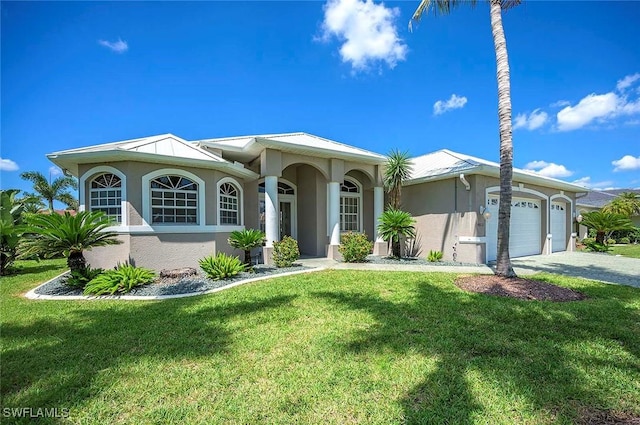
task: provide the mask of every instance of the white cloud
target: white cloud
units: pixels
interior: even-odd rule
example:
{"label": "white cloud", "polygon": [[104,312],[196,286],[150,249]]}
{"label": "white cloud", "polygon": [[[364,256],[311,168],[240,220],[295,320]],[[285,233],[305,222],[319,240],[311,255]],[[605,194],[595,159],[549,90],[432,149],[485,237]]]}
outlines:
{"label": "white cloud", "polygon": [[572,103],[566,100],[558,100],[558,101],[551,103],[549,106],[553,108],[568,106]]}
{"label": "white cloud", "polygon": [[640,79],[640,73],[634,73],[636,74],[626,76],[622,79],[618,81],[616,86],[617,90],[621,92],[628,88],[629,87],[635,82]]}
{"label": "white cloud", "polygon": [[49,166],[49,174],[51,177],[55,177],[59,176],[63,174],[62,171],[59,167],[55,166],[51,166],[50,168]]}
{"label": "white cloud", "polygon": [[544,125],[548,120],[548,114],[540,109],[536,109],[527,116],[526,114],[518,114],[515,119],[513,125],[513,130],[521,128],[525,128],[529,130],[534,130]]}
{"label": "white cloud", "polygon": [[3,158],[0,157],[0,171],[15,171],[19,169],[19,167],[17,163],[12,160]]}
{"label": "white cloud", "polygon": [[636,157],[629,155],[624,155],[621,159],[612,161],[612,165],[614,165],[614,172],[631,170],[640,169],[640,156]]}
{"label": "white cloud", "polygon": [[382,4],[374,4],[372,0],[329,0],[324,7],[324,17],[321,40],[327,41],[335,37],[343,43],[339,51],[343,62],[350,63],[354,72],[366,70],[374,63],[385,62],[390,68],[394,68],[397,63],[406,59],[407,47],[399,37],[394,21],[400,14],[399,8],[388,8]]}
{"label": "white cloud", "polygon": [[564,165],[560,165],[553,163],[548,163],[544,161],[533,161],[526,164],[525,169],[529,170],[546,177],[558,178],[571,176],[573,172],[567,169]]}
{"label": "white cloud", "polygon": [[608,190],[617,189],[611,185],[613,185],[613,181],[604,181],[592,183],[591,181],[591,177],[587,176],[573,181],[574,184],[580,185],[590,189]]}
{"label": "white cloud", "polygon": [[457,96],[456,94],[452,94],[450,98],[447,101],[441,100],[436,101],[433,106],[434,114],[439,115],[449,111],[455,109],[463,108],[467,102],[467,98],[464,96]]}
{"label": "white cloud", "polygon": [[100,45],[105,47],[116,53],[123,53],[127,51],[128,49],[128,43],[119,38],[117,41],[112,42],[105,40],[97,40]]}

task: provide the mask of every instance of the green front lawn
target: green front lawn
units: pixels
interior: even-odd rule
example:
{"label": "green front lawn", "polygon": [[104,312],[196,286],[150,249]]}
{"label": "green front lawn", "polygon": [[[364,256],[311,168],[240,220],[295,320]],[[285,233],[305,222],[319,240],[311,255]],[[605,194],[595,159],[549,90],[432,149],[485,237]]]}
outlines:
{"label": "green front lawn", "polygon": [[454,274],[347,271],[327,271],[281,278],[249,284],[211,295],[155,302],[111,301],[28,301],[19,295],[62,269],[60,260],[32,265],[34,273],[1,279],[2,319],[1,407],[68,407],[71,423],[178,423],[182,424],[237,423],[336,423],[512,424],[571,423],[583,412],[600,410],[640,416],[640,290],[548,275],[542,279],[579,290],[590,296],[587,301],[566,303],[530,302],[465,293],[453,286]]}
{"label": "green front lawn", "polygon": [[611,247],[610,253],[614,255],[621,255],[627,257],[636,258],[640,258],[640,244],[629,244],[625,245],[616,245]]}

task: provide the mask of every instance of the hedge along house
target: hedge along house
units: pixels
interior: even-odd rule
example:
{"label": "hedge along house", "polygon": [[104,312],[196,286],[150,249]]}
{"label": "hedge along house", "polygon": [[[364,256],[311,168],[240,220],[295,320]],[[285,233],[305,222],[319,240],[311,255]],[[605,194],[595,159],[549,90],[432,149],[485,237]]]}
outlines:
{"label": "hedge along house", "polygon": [[[158,270],[188,266],[196,267],[200,258],[218,252],[234,253],[227,241],[231,231],[246,228],[262,229],[266,233],[265,262],[269,262],[274,242],[287,235],[297,238],[302,255],[337,257],[341,233],[348,231],[366,232],[373,239],[376,221],[384,209],[384,193],[381,176],[386,158],[378,154],[304,133],[293,133],[204,140],[190,142],[170,134],[161,135],[57,152],[47,155],[50,160],[67,172],[79,178],[80,210],[98,210],[106,212],[117,224],[114,228],[123,244],[95,249],[86,253],[88,262],[94,267],[110,267],[125,262]],[[376,240],[375,253],[386,254],[386,243]]]}
{"label": "hedge along house", "polygon": [[[403,208],[413,214],[417,221],[417,235],[410,248],[415,252],[424,254],[432,250],[442,251],[445,259],[471,263],[485,263],[495,261],[497,256],[498,205],[500,193],[499,164],[444,149],[412,159],[412,172],[403,189]],[[583,187],[514,167],[509,251],[512,258],[529,255],[546,254],[559,251],[574,250],[576,234],[572,230],[576,214],[575,207],[576,195],[587,191]]]}

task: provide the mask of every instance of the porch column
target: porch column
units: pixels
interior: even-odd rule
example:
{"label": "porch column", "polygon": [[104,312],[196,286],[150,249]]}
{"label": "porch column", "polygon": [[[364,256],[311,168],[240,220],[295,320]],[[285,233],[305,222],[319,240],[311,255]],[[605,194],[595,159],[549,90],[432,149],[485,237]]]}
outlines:
{"label": "porch column", "polygon": [[265,176],[265,222],[266,244],[268,248],[273,247],[273,242],[279,240],[279,234],[278,205],[279,207],[278,198],[278,176]]}
{"label": "porch column", "polygon": [[339,256],[338,247],[340,243],[340,182],[328,182],[329,203],[328,205],[329,231],[330,241],[327,254],[327,258],[337,259]]}
{"label": "porch column", "polygon": [[374,243],[373,252],[374,255],[386,255],[388,250],[388,245],[381,237],[377,229],[378,229],[379,219],[383,213],[384,207],[384,188],[380,186],[376,186],[373,188],[374,192],[374,203],[373,207],[374,223],[374,227],[373,231],[376,236]]}

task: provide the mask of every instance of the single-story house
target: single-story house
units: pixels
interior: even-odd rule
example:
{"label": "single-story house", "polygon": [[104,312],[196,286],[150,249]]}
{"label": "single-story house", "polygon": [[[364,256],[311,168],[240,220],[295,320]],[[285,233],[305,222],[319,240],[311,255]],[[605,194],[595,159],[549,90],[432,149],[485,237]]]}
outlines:
{"label": "single-story house", "polygon": [[[92,267],[111,267],[125,261],[156,270],[196,265],[200,258],[218,252],[234,253],[226,241],[233,229],[254,228],[265,230],[267,239],[263,257],[269,261],[274,242],[288,234],[298,240],[301,253],[308,256],[337,258],[341,233],[349,231],[365,232],[374,242],[374,254],[387,254],[387,245],[376,234],[376,224],[385,207],[385,193],[382,181],[386,156],[305,133],[288,133],[188,141],[171,134],[167,134],[56,152],[47,155],[52,162],[79,179],[80,210],[101,210],[114,219],[122,244],[95,249],[86,254]],[[423,256],[431,250],[442,250],[445,259],[463,262],[486,263],[496,259],[497,215],[499,192],[499,164],[446,150],[442,150],[412,159],[412,173],[403,190],[403,207],[417,219],[417,237],[407,245],[413,254]],[[541,176],[529,171],[514,169],[511,238],[511,257],[574,249],[576,234],[572,232],[576,194],[586,191],[581,186]]]}
{"label": "single-story house", "polygon": [[[585,194],[576,198],[577,214],[583,214],[594,211],[600,211],[601,209],[623,193],[627,192],[631,192],[640,194],[640,190],[636,189],[611,189],[607,190],[590,190]],[[583,225],[579,225],[578,237],[583,238],[588,237],[588,229]],[[640,215],[635,215],[631,217],[631,219],[635,227],[640,227]]]}

